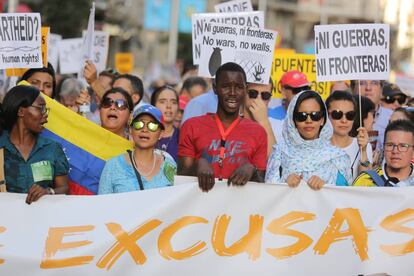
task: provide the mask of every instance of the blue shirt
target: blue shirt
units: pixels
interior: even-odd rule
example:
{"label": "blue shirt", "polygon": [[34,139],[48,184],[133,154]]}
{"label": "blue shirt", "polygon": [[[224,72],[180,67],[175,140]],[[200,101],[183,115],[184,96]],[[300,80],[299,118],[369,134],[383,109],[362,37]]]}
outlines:
{"label": "blue shirt", "polygon": [[198,96],[190,100],[188,104],[186,105],[181,123],[182,124],[188,119],[193,117],[200,116],[204,115],[208,113],[214,113],[217,111],[218,101],[217,95],[215,94],[213,90],[208,91],[208,92]]}
{"label": "blue shirt", "polygon": [[6,181],[6,185],[8,192],[23,193],[27,193],[33,184],[37,184],[45,188],[50,187],[54,188],[54,179],[56,176],[67,175],[69,170],[69,164],[60,144],[47,138],[38,135],[35,144],[27,160],[25,160],[15,146],[11,142],[8,132],[4,132],[0,139],[0,147],[4,148],[4,168]]}
{"label": "blue shirt", "polygon": [[[131,164],[126,161],[124,153],[111,159],[106,164],[101,175],[98,194],[104,194],[128,192],[140,190],[138,181],[133,168]],[[176,175],[177,169],[176,163],[172,157],[168,153],[158,150],[154,151],[163,156],[164,160],[157,175],[155,175],[150,181],[141,175],[141,178],[143,183],[144,189],[148,189],[164,187],[173,185],[174,177]]]}

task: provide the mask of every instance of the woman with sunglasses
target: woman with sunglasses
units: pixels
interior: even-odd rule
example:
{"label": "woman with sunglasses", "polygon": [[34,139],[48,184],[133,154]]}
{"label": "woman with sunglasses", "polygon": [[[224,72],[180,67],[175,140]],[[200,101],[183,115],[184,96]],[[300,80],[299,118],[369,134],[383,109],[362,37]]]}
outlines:
{"label": "woman with sunglasses", "polygon": [[276,143],[275,133],[279,132],[281,137],[281,130],[282,124],[278,123],[283,121],[274,119],[268,116],[268,105],[271,99],[272,94],[271,93],[273,87],[271,83],[267,84],[260,84],[248,83],[248,92],[245,97],[243,108],[243,117],[255,121],[261,125],[265,130],[267,135],[268,145],[267,156],[271,155],[273,145]]}
{"label": "woman with sunglasses", "polygon": [[100,105],[100,114],[101,126],[106,129],[124,138],[128,139],[128,122],[133,106],[132,100],[130,95],[124,90],[120,88],[112,88],[105,93],[102,98]]}
{"label": "woman with sunglasses", "polygon": [[291,187],[297,187],[302,179],[313,189],[317,190],[322,188],[324,184],[335,185],[348,185],[351,181],[351,174],[349,156],[343,151],[331,145],[330,142],[333,132],[332,126],[329,120],[327,120],[327,111],[322,99],[318,93],[312,90],[308,90],[300,93],[295,96],[289,106],[287,112],[287,116],[283,125],[283,135],[284,139],[276,144],[267,165],[266,174],[266,183],[273,183],[286,182]]}
{"label": "woman with sunglasses", "polygon": [[331,123],[333,127],[333,135],[331,139],[331,144],[344,150],[348,155],[350,157],[352,177],[356,178],[361,171],[367,170],[371,169],[372,159],[372,148],[369,140],[368,131],[363,127],[358,127],[358,133],[356,138],[350,136],[349,134],[353,126],[353,124],[357,114],[357,108],[356,103],[353,97],[349,92],[343,91],[335,91],[326,99],[326,105]]}
{"label": "woman with sunglasses", "polygon": [[159,149],[166,151],[176,160],[178,156],[178,147],[179,129],[174,126],[175,119],[177,115],[179,106],[179,96],[176,90],[173,87],[165,85],[158,88],[152,93],[151,98],[151,105],[157,107],[162,112],[164,119],[164,124],[165,128],[156,146]]}
{"label": "woman with sunglasses", "polygon": [[164,129],[163,116],[160,110],[153,106],[147,104],[138,107],[134,110],[132,120],[130,124],[130,132],[135,145],[134,150],[111,159],[106,164],[101,175],[98,194],[118,193],[134,191],[168,186],[173,185],[174,176],[176,175],[177,168],[174,160],[167,152],[156,149],[156,144]]}
{"label": "woman with sunglasses", "polygon": [[66,194],[68,190],[68,175],[69,166],[68,162],[60,144],[39,135],[44,128],[44,124],[47,123],[49,109],[46,107],[46,103],[40,92],[36,87],[25,85],[17,85],[10,90],[6,95],[3,101],[2,108],[2,115],[4,131],[0,139],[0,148],[4,148],[4,168],[7,191],[17,193],[27,193],[26,203],[30,204],[45,195]]}

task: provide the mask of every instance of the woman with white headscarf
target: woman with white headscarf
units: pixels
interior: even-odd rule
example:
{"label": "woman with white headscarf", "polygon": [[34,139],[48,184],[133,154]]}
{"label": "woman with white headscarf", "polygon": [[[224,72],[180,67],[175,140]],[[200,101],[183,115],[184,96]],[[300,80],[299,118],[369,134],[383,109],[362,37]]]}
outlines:
{"label": "woman with white headscarf", "polygon": [[309,90],[300,93],[295,96],[289,106],[283,126],[283,140],[279,143],[275,145],[272,153],[268,161],[265,181],[269,183],[287,182],[290,187],[294,187],[298,186],[302,179],[313,189],[317,190],[326,184],[344,186],[351,182],[351,173],[349,156],[342,150],[331,145],[330,139],[333,133],[333,129],[329,120],[327,120],[327,111],[322,99],[318,93],[314,91]]}

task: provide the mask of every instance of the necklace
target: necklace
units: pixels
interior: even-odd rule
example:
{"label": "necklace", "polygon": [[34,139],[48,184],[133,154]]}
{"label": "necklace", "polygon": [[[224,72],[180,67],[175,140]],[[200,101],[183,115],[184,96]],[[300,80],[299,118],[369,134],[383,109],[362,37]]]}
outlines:
{"label": "necklace", "polygon": [[[140,172],[143,177],[147,177],[147,176],[151,175],[151,174],[153,171],[155,167],[156,161],[156,155],[153,151],[153,162],[151,170],[148,171],[150,172],[145,173],[145,174],[141,172],[138,168],[137,163],[135,159],[135,155],[133,152],[132,157],[132,161],[133,165],[136,169],[136,170]],[[140,163],[142,164],[141,161]]]}

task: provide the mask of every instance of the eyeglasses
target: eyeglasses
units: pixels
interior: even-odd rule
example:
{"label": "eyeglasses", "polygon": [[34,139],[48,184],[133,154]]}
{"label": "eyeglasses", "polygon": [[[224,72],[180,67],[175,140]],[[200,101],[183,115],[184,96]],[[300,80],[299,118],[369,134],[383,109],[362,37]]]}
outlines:
{"label": "eyeglasses", "polygon": [[125,100],[121,99],[118,99],[114,100],[110,98],[104,98],[101,102],[101,108],[109,108],[114,104],[115,104],[115,108],[119,110],[124,110],[128,108],[128,104]]}
{"label": "eyeglasses", "polygon": [[350,111],[345,113],[342,111],[337,110],[333,110],[333,111],[329,113],[332,119],[337,120],[338,120],[342,119],[344,115],[348,121],[352,121],[354,120],[356,116],[356,112],[354,111]]}
{"label": "eyeglasses", "polygon": [[132,127],[136,130],[140,130],[144,128],[145,124],[147,128],[147,129],[152,132],[156,132],[160,127],[160,124],[159,124],[155,122],[151,122],[151,121],[146,123],[143,121],[139,120],[132,123]]}
{"label": "eyeglasses", "polygon": [[414,147],[413,145],[411,145],[404,143],[397,144],[391,143],[384,143],[384,150],[390,152],[392,152],[396,146],[399,152],[407,152],[410,147]]}
{"label": "eyeglasses", "polygon": [[293,115],[293,119],[298,122],[304,122],[306,121],[308,117],[310,117],[312,121],[317,121],[321,120],[323,116],[323,112],[321,111],[315,111],[313,112],[308,113],[306,112],[295,112]]}
{"label": "eyeglasses", "polygon": [[50,108],[47,108],[46,105],[34,106],[36,105],[32,105],[29,107],[34,107],[38,109],[41,113],[42,115],[46,115],[50,112]]}
{"label": "eyeglasses", "polygon": [[362,80],[360,81],[359,82],[360,86],[365,86],[369,85],[374,86],[380,86],[381,84],[381,82],[379,81],[374,80],[372,81],[368,81]]}
{"label": "eyeglasses", "polygon": [[[248,90],[248,94],[249,98],[254,99],[256,99],[258,97],[259,93],[259,91],[253,89],[249,89],[251,90]],[[271,92],[265,91],[263,92],[260,93],[260,94],[263,101],[266,101],[270,99],[272,95]]]}
{"label": "eyeglasses", "polygon": [[384,102],[390,104],[394,103],[396,100],[401,105],[405,103],[407,98],[403,95],[399,95],[398,97],[394,97],[388,96],[383,99]]}

